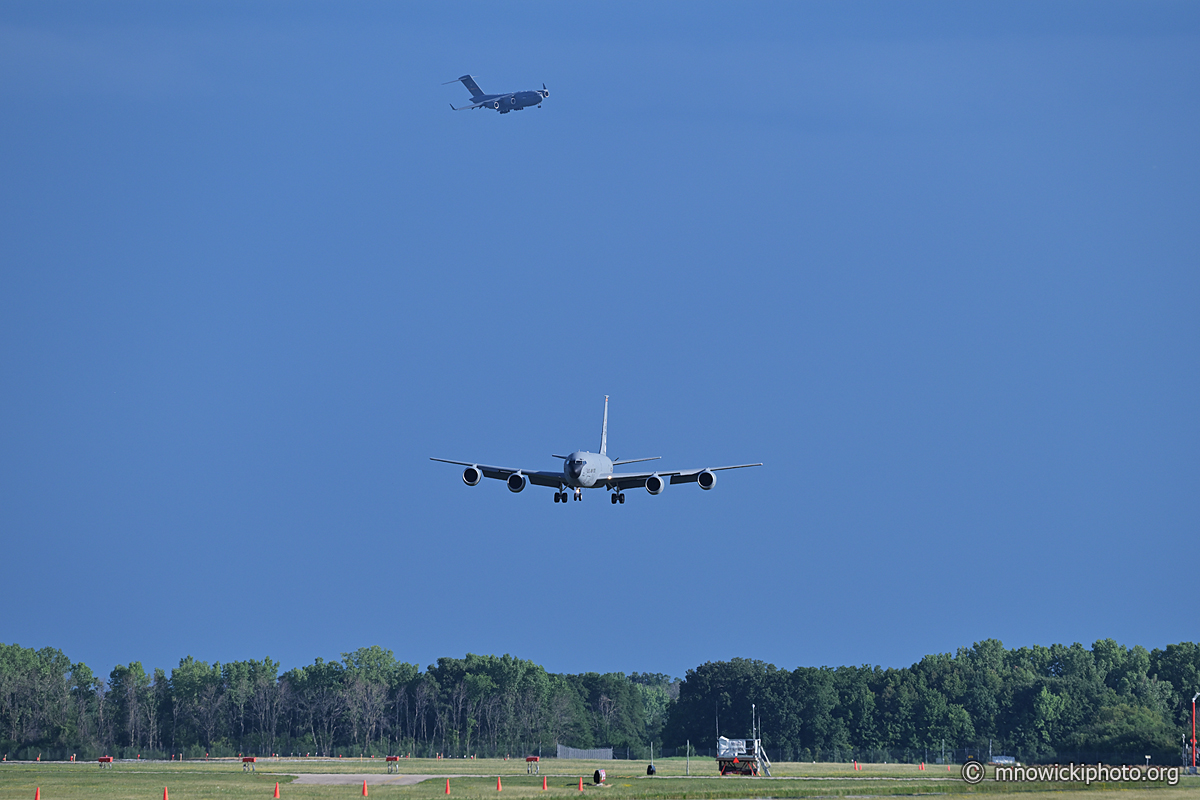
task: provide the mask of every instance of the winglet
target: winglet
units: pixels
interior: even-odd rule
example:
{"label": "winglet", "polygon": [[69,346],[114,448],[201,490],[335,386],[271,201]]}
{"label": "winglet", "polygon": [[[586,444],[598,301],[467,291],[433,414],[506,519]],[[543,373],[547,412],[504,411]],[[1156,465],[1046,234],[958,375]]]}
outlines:
{"label": "winglet", "polygon": [[608,403],[609,397],[605,396],[604,412],[602,428],[602,436],[600,450],[600,455],[606,455],[607,427],[607,419]]}

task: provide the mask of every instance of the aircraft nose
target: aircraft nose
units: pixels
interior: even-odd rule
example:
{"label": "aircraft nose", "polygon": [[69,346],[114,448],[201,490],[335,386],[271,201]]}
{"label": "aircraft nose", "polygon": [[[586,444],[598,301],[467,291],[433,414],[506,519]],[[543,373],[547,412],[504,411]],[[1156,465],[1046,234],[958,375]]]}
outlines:
{"label": "aircraft nose", "polygon": [[571,463],[568,466],[568,471],[571,476],[575,478],[578,478],[582,471],[583,464]]}

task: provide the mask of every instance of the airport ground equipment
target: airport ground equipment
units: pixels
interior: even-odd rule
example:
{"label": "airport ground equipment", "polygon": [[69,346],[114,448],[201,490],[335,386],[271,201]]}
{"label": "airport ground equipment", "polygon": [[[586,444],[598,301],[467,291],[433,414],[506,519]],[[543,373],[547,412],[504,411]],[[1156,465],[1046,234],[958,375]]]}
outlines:
{"label": "airport ground equipment", "polygon": [[387,772],[390,774],[399,772],[399,764],[400,756],[386,756],[387,768]]}
{"label": "airport ground equipment", "polygon": [[536,756],[529,756],[525,758],[527,765],[527,774],[540,774],[540,757]]}
{"label": "airport ground equipment", "polygon": [[101,756],[97,759],[100,768],[111,768],[113,765],[113,756]]}
{"label": "airport ground equipment", "polygon": [[745,775],[754,776],[763,775],[770,777],[770,763],[759,739],[731,739],[719,737],[717,763],[721,775]]}
{"label": "airport ground equipment", "polygon": [[256,757],[242,757],[243,772],[252,771],[256,771],[255,765],[256,763]]}

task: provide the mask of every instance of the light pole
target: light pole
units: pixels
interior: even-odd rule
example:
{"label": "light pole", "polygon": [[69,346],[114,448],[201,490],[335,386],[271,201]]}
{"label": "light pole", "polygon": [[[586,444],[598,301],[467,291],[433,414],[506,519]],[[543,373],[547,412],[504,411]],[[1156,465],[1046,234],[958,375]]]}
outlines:
{"label": "light pole", "polygon": [[1199,696],[1200,698],[1200,692],[1197,692],[1192,699],[1193,734],[1191,742],[1192,742],[1192,771],[1194,775],[1196,771],[1196,746],[1197,742],[1196,735],[1196,701]]}

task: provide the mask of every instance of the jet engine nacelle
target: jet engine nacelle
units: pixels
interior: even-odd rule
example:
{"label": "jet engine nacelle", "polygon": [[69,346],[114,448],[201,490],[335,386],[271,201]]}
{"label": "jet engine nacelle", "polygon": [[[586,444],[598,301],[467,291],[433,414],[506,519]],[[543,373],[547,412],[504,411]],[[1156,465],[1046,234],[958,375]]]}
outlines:
{"label": "jet engine nacelle", "polygon": [[464,469],[463,476],[464,483],[471,487],[479,484],[483,477],[482,471],[477,466],[469,466]]}
{"label": "jet engine nacelle", "polygon": [[697,475],[697,482],[702,490],[711,490],[715,484],[716,478],[715,473],[708,470],[704,470]]}
{"label": "jet engine nacelle", "polygon": [[507,479],[507,485],[510,491],[514,493],[519,493],[526,487],[527,479],[521,473],[512,473]]}
{"label": "jet engine nacelle", "polygon": [[645,487],[649,494],[654,495],[660,495],[665,488],[666,481],[657,474],[652,474],[646,481]]}

